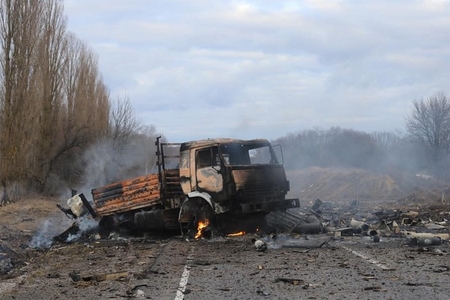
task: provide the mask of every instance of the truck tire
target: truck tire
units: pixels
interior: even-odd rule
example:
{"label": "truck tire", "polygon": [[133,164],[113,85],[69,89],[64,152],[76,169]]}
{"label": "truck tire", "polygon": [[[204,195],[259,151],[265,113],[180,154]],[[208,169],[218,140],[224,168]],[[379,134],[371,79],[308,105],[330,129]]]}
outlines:
{"label": "truck tire", "polygon": [[200,197],[191,198],[184,204],[180,213],[180,217],[181,225],[184,225],[187,235],[191,238],[195,237],[198,232],[200,222],[209,224],[202,230],[206,233],[211,231],[215,226],[215,216],[213,211],[209,203]]}

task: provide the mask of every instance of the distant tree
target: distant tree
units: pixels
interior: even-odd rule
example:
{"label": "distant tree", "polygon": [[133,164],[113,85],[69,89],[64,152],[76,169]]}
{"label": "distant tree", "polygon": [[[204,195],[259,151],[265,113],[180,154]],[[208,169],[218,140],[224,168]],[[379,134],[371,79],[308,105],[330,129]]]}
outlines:
{"label": "distant tree", "polygon": [[400,140],[401,141],[402,137],[400,133],[389,132],[383,131],[385,132],[374,132],[370,134],[370,135],[378,147],[385,151],[389,151],[394,147],[399,144]]}
{"label": "distant tree", "polygon": [[137,118],[129,99],[130,98],[124,97],[126,98],[118,98],[113,107],[110,114],[110,123],[109,125],[110,131],[109,135],[112,141],[125,144],[132,137],[142,129],[142,124],[138,118]]}
{"label": "distant tree", "polygon": [[420,141],[423,145],[429,149],[431,155],[432,165],[436,175],[442,176],[445,169],[444,163],[447,159],[450,147],[450,99],[442,93],[438,93],[425,99],[417,100],[413,101],[413,108],[411,114],[406,119],[406,124],[408,132],[412,138]]}

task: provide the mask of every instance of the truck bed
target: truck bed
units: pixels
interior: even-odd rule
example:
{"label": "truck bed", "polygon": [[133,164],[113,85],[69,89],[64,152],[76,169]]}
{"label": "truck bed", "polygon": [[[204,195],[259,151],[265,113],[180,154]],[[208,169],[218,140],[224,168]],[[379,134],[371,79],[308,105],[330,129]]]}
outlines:
{"label": "truck bed", "polygon": [[172,197],[176,195],[180,196],[182,193],[179,183],[179,169],[172,169],[163,171],[162,183],[160,183],[158,174],[149,174],[103,186],[92,190],[92,195],[97,216],[100,217],[149,207],[162,204],[162,200],[168,197]]}

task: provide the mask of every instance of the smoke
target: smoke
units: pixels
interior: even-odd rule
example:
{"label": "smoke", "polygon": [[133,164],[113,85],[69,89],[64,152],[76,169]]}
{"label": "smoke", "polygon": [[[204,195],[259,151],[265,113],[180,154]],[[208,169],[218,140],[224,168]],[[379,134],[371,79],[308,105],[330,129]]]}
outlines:
{"label": "smoke", "polygon": [[45,193],[56,197],[60,195],[65,194],[72,189],[85,193],[85,195],[89,195],[92,189],[106,184],[155,172],[156,160],[156,149],[155,142],[157,134],[156,129],[152,126],[141,126],[138,130],[108,137],[98,140],[86,148],[80,149],[83,151],[69,152],[58,161],[45,183]]}
{"label": "smoke", "polygon": [[153,137],[143,136],[136,136],[126,141],[118,141],[104,140],[99,142],[87,149],[79,160],[77,165],[82,166],[83,174],[78,190],[88,195],[91,189],[114,182],[120,181],[125,179],[139,176],[153,172],[156,160],[155,155],[156,150]]}
{"label": "smoke", "polygon": [[274,143],[282,145],[284,154],[286,168],[291,170],[308,168],[309,167],[320,167],[325,168],[334,167],[357,168],[374,171],[381,172],[394,168],[401,170],[416,172],[421,170],[428,160],[427,153],[422,151],[422,145],[416,143],[400,133],[386,132],[378,132],[370,133],[337,127],[333,127],[326,130],[320,129],[304,130],[294,134],[290,134],[274,141]]}
{"label": "smoke", "polygon": [[98,227],[98,221],[92,219],[87,217],[78,219],[75,227],[73,227],[72,221],[67,218],[64,220],[60,217],[55,216],[51,218],[44,221],[41,225],[37,233],[33,237],[29,245],[31,248],[42,249],[47,249],[51,247],[54,243],[54,237],[58,236],[65,232],[73,228],[77,229],[72,233],[69,233],[65,241],[66,243],[74,242],[78,240],[87,234],[95,231]]}
{"label": "smoke", "polygon": [[98,221],[91,219],[85,218],[81,218],[78,224],[78,232],[74,234],[68,234],[70,235],[66,238],[66,242],[71,243],[69,242],[74,242],[80,239],[85,235],[96,230],[98,227]]}
{"label": "smoke", "polygon": [[65,218],[65,216],[61,213],[50,218],[44,221],[39,227],[38,231],[33,237],[31,241],[29,246],[32,248],[42,248],[46,249],[51,247],[54,242],[52,238],[64,231],[67,227],[71,225],[69,219]]}

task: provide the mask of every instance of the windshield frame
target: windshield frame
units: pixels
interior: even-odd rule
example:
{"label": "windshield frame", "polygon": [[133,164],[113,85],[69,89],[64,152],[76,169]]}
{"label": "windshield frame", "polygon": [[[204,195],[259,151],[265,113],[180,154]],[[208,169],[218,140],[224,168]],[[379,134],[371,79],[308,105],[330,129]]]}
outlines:
{"label": "windshield frame", "polygon": [[[227,166],[236,166],[249,165],[253,166],[258,165],[278,165],[280,164],[276,155],[270,143],[252,143],[232,142],[230,143],[223,143],[219,144],[219,155],[222,162]],[[256,157],[259,153],[260,157]],[[258,150],[263,152],[258,152]]]}

